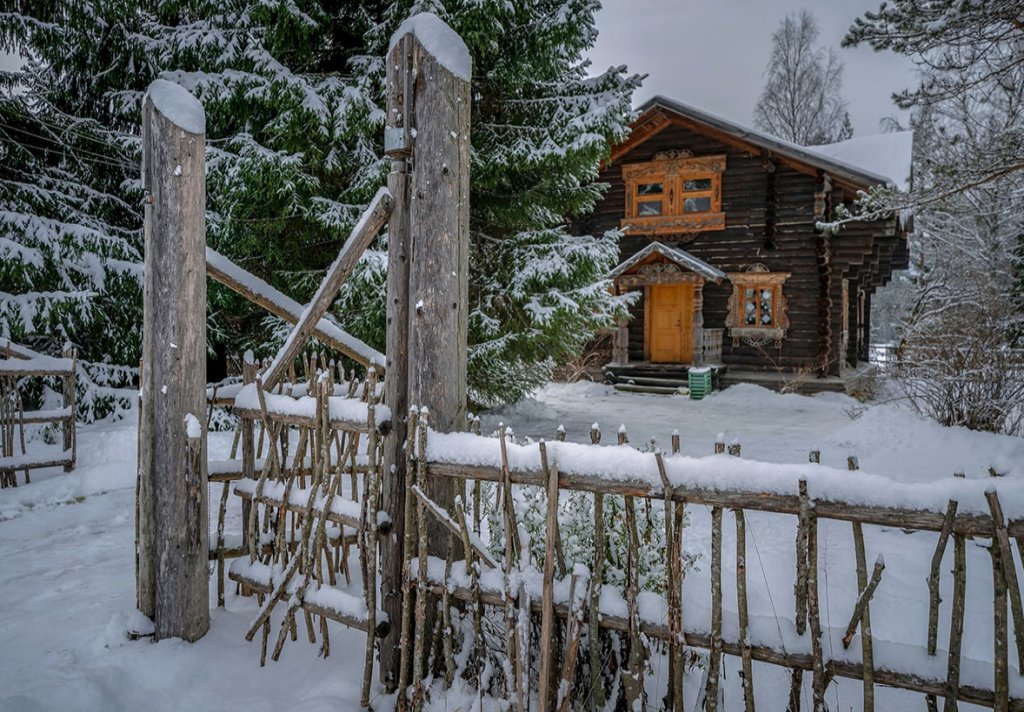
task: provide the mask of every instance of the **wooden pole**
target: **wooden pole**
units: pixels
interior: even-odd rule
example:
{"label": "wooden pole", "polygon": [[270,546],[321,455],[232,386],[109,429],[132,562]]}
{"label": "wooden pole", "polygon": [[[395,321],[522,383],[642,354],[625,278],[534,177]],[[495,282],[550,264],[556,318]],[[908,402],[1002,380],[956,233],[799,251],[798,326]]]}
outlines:
{"label": "wooden pole", "polygon": [[[395,203],[389,224],[389,263],[387,309],[387,403],[393,413],[404,413],[410,404],[429,407],[433,427],[447,433],[465,425],[467,369],[469,226],[470,57],[461,37],[435,16],[424,12],[405,21],[392,37],[387,56],[387,112],[384,150],[393,159],[389,183]],[[397,423],[385,443],[383,504],[393,522],[403,522],[402,497],[407,483],[400,452],[406,428]],[[402,532],[381,544],[383,609],[391,616],[398,614]],[[429,477],[423,487],[432,500],[451,512],[458,493],[464,491],[464,481]],[[381,672],[386,689],[392,689],[398,676],[397,638],[381,640]],[[429,522],[430,555],[446,558],[449,539],[439,522]],[[444,46],[445,51],[436,57],[431,49]]]}
{"label": "wooden pole", "polygon": [[958,505],[957,500],[949,500],[945,520],[939,535],[937,545],[931,561],[930,575],[928,580],[929,594],[929,623],[927,645],[927,654],[934,657],[937,650],[938,612],[940,601],[939,589],[940,581],[940,569],[942,560],[954,522]]}
{"label": "wooden pole", "polygon": [[[818,577],[818,535],[817,518],[812,511],[808,518],[807,541],[807,614],[810,630],[813,662],[812,677],[813,706],[814,712],[822,712],[825,708],[825,690],[827,684],[824,665],[824,653],[822,647],[822,634],[820,616]],[[806,483],[801,479],[801,484]]]}
{"label": "wooden pole", "polygon": [[[70,451],[70,461],[64,465],[64,472],[71,472],[75,466],[77,449],[76,442],[77,413],[76,408],[76,389],[77,355],[76,350],[69,345],[64,348],[63,356],[72,360],[72,366],[69,375],[62,377],[63,403],[64,408],[69,409],[70,417],[62,422],[63,447],[65,458]],[[30,474],[26,468],[26,483]]]}
{"label": "wooden pole", "polygon": [[718,697],[721,660],[722,613],[721,566],[722,540],[722,509],[715,506],[712,510],[711,554],[711,633],[705,708],[709,712],[715,712],[718,708]]}
{"label": "wooden pole", "polygon": [[[590,601],[588,612],[588,642],[590,662],[591,692],[589,696],[589,712],[597,712],[603,710],[605,701],[603,675],[603,666],[601,660],[601,641],[599,628],[600,616],[600,599],[604,573],[605,543],[603,508],[603,494],[594,493],[594,562],[591,576]],[[599,441],[599,431],[595,427],[592,431],[592,440],[595,433]]]}
{"label": "wooden pole", "polygon": [[142,406],[140,416],[139,596],[138,609],[155,620],[155,638],[180,637],[193,642],[202,637],[209,627],[206,432],[201,423],[206,401],[205,152],[205,115],[201,104],[183,88],[164,79],[152,82],[143,102],[143,186],[147,193],[145,209],[145,256]]}
{"label": "wooden pole", "polygon": [[1007,584],[1002,558],[996,541],[988,549],[991,556],[994,590],[994,707],[994,712],[1009,712],[1008,656]]}
{"label": "wooden pole", "polygon": [[966,548],[964,536],[954,533],[954,581],[949,643],[947,674],[947,690],[942,712],[957,712],[960,686],[961,651],[964,621],[966,585]]}
{"label": "wooden pole", "polygon": [[555,557],[555,540],[552,533],[557,525],[558,505],[559,495],[557,469],[549,465],[544,440],[539,445],[542,468],[549,472],[549,484],[547,490],[547,535],[545,539],[545,555],[543,573],[543,602],[540,639],[541,643],[541,655],[538,699],[541,712],[548,710],[551,702],[551,686],[554,667],[554,601],[553,596]]}
{"label": "wooden pole", "polygon": [[1019,674],[1024,675],[1024,612],[1022,608],[1021,593],[1002,509],[997,493],[994,489],[989,489],[985,494],[992,515],[996,533],[993,543],[1001,559],[1001,567],[1009,600],[1013,621]]}
{"label": "wooden pole", "polygon": [[[644,670],[646,659],[643,640],[641,635],[638,597],[639,591],[639,541],[636,528],[635,503],[634,498],[626,497],[624,501],[627,547],[625,593],[628,621],[629,652],[626,664],[620,673],[626,707],[633,712],[643,712],[646,708],[646,697],[644,677]],[[624,430],[620,430],[620,437],[624,434]]]}
{"label": "wooden pole", "polygon": [[[842,640],[844,649],[848,648],[859,624],[862,631],[862,645],[867,642],[869,636],[870,617],[865,618],[865,613],[869,610],[868,605],[879,583],[885,567],[883,555],[879,555],[874,565],[873,571],[869,582],[866,575],[861,578],[860,561],[858,561],[858,585],[861,591]],[[865,675],[867,675],[869,666],[867,663],[868,657],[865,647]],[[858,552],[858,559],[864,558]],[[868,691],[864,690],[866,697]]]}
{"label": "wooden pole", "polygon": [[[397,620],[408,612],[403,613],[403,562],[412,552],[405,552],[407,518],[406,511],[408,477],[406,443],[414,434],[409,431],[409,420],[401,415],[408,412],[411,406],[408,396],[408,301],[407,297],[409,262],[408,245],[410,208],[408,151],[391,152],[392,163],[388,183],[395,203],[389,219],[387,294],[386,301],[386,356],[385,401],[393,414],[392,431],[383,439],[382,509],[389,514],[394,532],[380,542],[381,591],[382,607],[391,620]],[[406,37],[389,54],[387,64],[387,131],[405,129],[410,119],[406,112],[405,94],[411,91],[412,37]],[[393,692],[400,681],[407,679],[408,670],[400,671],[405,625],[393,627],[388,635],[380,641],[380,677],[386,691]],[[399,689],[399,707],[403,707],[406,691]]]}
{"label": "wooden pole", "polygon": [[754,703],[752,669],[752,665],[748,626],[749,626],[745,560],[746,556],[746,537],[745,516],[742,509],[736,509],[735,514],[736,536],[736,556],[737,600],[739,624],[739,642],[742,647],[742,666],[744,702],[745,712],[754,712]]}
{"label": "wooden pole", "polygon": [[[683,678],[684,674],[683,653],[682,603],[681,594],[682,573],[681,554],[678,537],[679,533],[676,529],[676,508],[682,506],[672,501],[673,488],[668,478],[662,454],[656,451],[655,458],[664,490],[666,562],[668,617],[670,635],[669,646],[669,679],[665,706],[667,710],[682,712],[684,704],[683,695]],[[678,452],[678,431],[673,437],[673,450]]]}
{"label": "wooden pole", "polygon": [[799,484],[799,505],[798,528],[796,543],[796,571],[795,594],[796,611],[795,626],[798,634],[802,636],[806,629],[807,615],[808,556],[809,501],[807,491],[807,484],[805,479],[800,479]]}
{"label": "wooden pole", "polygon": [[[869,584],[868,579],[863,531],[862,524],[854,521],[852,525],[859,596],[854,613],[843,640],[844,648],[848,647],[858,623],[861,629],[862,660],[864,673],[863,682],[863,712],[874,712],[873,642],[871,630],[869,601],[880,580],[881,573],[884,568],[884,559],[880,555],[877,561]],[[854,471],[859,469],[859,460],[851,455],[847,461],[849,470]]]}

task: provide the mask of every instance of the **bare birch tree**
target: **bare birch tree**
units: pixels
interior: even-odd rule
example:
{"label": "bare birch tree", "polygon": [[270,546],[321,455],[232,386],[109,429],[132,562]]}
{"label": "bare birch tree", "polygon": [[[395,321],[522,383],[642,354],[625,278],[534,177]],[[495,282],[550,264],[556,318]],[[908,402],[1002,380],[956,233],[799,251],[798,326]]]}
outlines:
{"label": "bare birch tree", "polygon": [[773,48],[766,74],[766,85],[754,109],[754,122],[756,127],[775,136],[800,145],[820,145],[850,138],[853,133],[841,91],[844,66],[835,49],[816,46],[820,33],[816,19],[808,10],[801,10],[797,15],[787,15],[772,37]]}
{"label": "bare birch tree", "polygon": [[[960,425],[974,429],[1019,434],[1024,430],[1024,346],[1019,338],[1024,329],[1024,303],[1021,292],[1024,227],[1024,172],[1015,172],[955,191],[918,207],[916,240],[917,297],[902,327],[902,336],[894,373],[896,385],[917,409],[947,425]],[[1020,68],[994,87],[967,87],[959,94],[931,97],[915,110],[913,122],[916,143],[915,178],[924,190],[951,183],[960,169],[1002,137],[1024,127],[1024,68]],[[943,76],[935,76],[935,86],[943,82]]]}

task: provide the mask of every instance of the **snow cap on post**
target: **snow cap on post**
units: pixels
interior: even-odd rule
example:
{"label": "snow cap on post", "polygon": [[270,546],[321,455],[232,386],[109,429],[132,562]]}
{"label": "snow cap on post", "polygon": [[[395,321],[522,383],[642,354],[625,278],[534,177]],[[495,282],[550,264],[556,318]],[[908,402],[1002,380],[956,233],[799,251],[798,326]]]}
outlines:
{"label": "snow cap on post", "polygon": [[152,100],[155,107],[166,117],[179,127],[191,133],[198,134],[205,134],[205,112],[201,103],[193,94],[183,87],[173,82],[163,79],[156,79],[148,87],[146,97]]}
{"label": "snow cap on post", "polygon": [[467,47],[461,36],[446,23],[434,14],[429,12],[422,12],[403,21],[390,40],[388,54],[394,49],[402,37],[410,33],[414,34],[426,51],[435,57],[440,64],[455,76],[470,82],[472,69],[472,61]]}
{"label": "snow cap on post", "polygon": [[144,117],[142,128],[143,153],[141,170],[142,188],[148,191],[152,189],[153,178],[150,174],[150,156],[152,149],[147,150],[149,123],[145,118],[146,107],[151,103],[155,110],[172,124],[186,132],[205,138],[205,111],[200,101],[185,88],[173,82],[163,79],[155,79],[148,87],[142,102]]}

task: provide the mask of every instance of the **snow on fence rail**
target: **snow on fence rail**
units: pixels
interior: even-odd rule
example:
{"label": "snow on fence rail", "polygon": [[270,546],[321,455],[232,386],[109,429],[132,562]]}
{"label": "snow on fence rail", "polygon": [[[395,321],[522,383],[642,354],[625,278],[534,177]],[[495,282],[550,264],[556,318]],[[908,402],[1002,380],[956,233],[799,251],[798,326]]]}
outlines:
{"label": "snow on fence rail", "polygon": [[[30,469],[63,466],[65,473],[74,469],[76,460],[76,389],[77,355],[69,345],[61,358],[45,355],[5,338],[0,339],[0,372],[0,489],[17,485],[17,470],[23,471],[26,485],[31,482]],[[26,378],[60,378],[62,386],[62,408],[29,411],[24,410],[20,387]],[[60,424],[62,432],[62,443],[56,448],[48,447],[31,454],[26,446],[25,425]],[[20,447],[20,454],[16,454],[16,438]]]}
{"label": "snow on fence rail", "polygon": [[[883,477],[839,470],[817,465],[776,465],[720,455],[698,458],[679,456],[676,438],[671,456],[628,448],[625,431],[619,433],[618,446],[600,446],[600,431],[593,431],[591,445],[557,442],[521,445],[473,433],[440,433],[427,430],[426,417],[413,410],[409,419],[417,423],[415,446],[409,449],[408,473],[416,473],[416,503],[408,495],[405,530],[421,540],[418,547],[406,545],[406,591],[418,590],[403,604],[402,641],[411,639],[413,620],[420,631],[427,592],[442,598],[444,610],[452,599],[504,609],[508,628],[506,697],[524,711],[529,688],[530,624],[536,613],[541,616],[539,709],[563,709],[575,679],[581,624],[625,634],[616,668],[627,708],[640,709],[644,702],[644,666],[649,650],[644,638],[665,641],[670,669],[666,709],[682,710],[683,648],[691,647],[709,650],[707,683],[701,693],[707,710],[717,709],[722,654],[742,658],[745,709],[754,710],[752,660],[792,669],[791,709],[798,710],[803,673],[810,671],[814,710],[824,709],[826,689],[836,676],[864,681],[864,710],[873,710],[875,684],[924,693],[932,710],[940,697],[954,709],[957,701],[1003,710],[1024,710],[1020,681],[1009,682],[1007,604],[1012,615],[1018,667],[1024,672],[1024,616],[1010,541],[1024,542],[1024,489],[1019,482],[1000,480],[998,493],[990,481],[943,480],[927,484],[905,484]],[[882,576],[884,561],[879,558],[870,577],[864,554],[862,524],[939,532],[929,580],[929,621],[927,657],[888,643],[875,652],[870,631],[870,600]],[[722,513],[727,507],[736,513],[736,561],[745,562],[745,510],[796,515],[796,612],[793,620],[751,620],[747,609],[745,565],[737,566],[738,636],[723,638],[722,563]],[[441,516],[419,490],[431,476],[475,480],[473,499],[479,502],[479,481],[497,482],[507,554],[500,565],[482,570],[472,565],[478,545],[473,546],[465,567],[428,556],[422,519]],[[847,521],[853,525],[859,595],[845,630],[822,630],[819,595],[818,522],[820,518]],[[992,538],[996,655],[992,664],[961,658],[966,580],[965,540],[969,537]],[[684,507],[696,504],[711,507],[711,610],[682,595],[681,534]],[[665,502],[667,596],[638,590],[636,508],[635,499]],[[594,570],[566,571],[558,522],[559,494],[562,490],[593,493],[595,517]],[[543,487],[549,495],[543,573],[515,552],[517,523],[511,495],[512,485]],[[628,543],[625,591],[613,591],[602,581],[604,537],[603,498],[623,495]],[[941,561],[949,539],[954,541],[953,594],[949,651],[945,661],[935,657]],[[560,682],[556,687],[558,654],[553,633],[556,619],[566,619]],[[411,703],[415,709],[423,700],[422,681],[413,674]],[[591,633],[590,672],[605,669]],[[462,524],[466,543],[470,535],[461,501],[453,518]],[[474,650],[484,644],[476,611]],[[860,650],[844,650],[860,630]],[[1013,507],[1004,515],[999,495]],[[591,683],[594,694],[604,689]]]}

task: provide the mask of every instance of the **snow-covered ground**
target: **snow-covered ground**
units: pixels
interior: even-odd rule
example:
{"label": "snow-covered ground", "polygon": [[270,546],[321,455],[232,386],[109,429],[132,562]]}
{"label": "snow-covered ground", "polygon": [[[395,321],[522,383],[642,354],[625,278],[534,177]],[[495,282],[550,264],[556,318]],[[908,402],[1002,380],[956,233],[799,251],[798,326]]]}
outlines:
{"label": "snow-covered ground", "polygon": [[[280,662],[258,668],[259,644],[244,642],[243,632],[256,613],[254,601],[229,595],[226,609],[213,609],[210,633],[198,643],[128,641],[124,634],[134,609],[134,501],[136,434],[134,421],[83,427],[79,432],[79,465],[75,473],[36,472],[31,485],[0,493],[0,710],[183,710],[357,709],[364,636],[332,624],[331,658],[317,659],[317,647],[301,641],[287,644]],[[624,423],[635,446],[653,437],[665,448],[673,429],[680,429],[685,455],[708,455],[719,432],[742,443],[743,457],[781,463],[805,463],[809,449],[821,449],[823,463],[845,468],[846,456],[857,455],[863,470],[903,481],[924,481],[964,472],[967,478],[987,478],[990,466],[1015,479],[1024,478],[1024,440],[940,427],[891,404],[866,407],[841,395],[780,395],[752,386],[737,386],[698,402],[676,397],[623,394],[595,384],[551,384],[526,402],[483,416],[485,432],[505,421],[521,436],[553,438],[557,427],[564,424],[570,440],[585,441],[592,422],[600,423],[607,443]],[[868,562],[884,553],[887,567],[872,607],[876,662],[917,666],[944,676],[951,581],[943,581],[938,658],[926,660],[927,572],[936,536],[865,527]],[[794,517],[749,513],[748,574],[753,632],[767,643],[791,643],[795,521]],[[839,643],[857,593],[849,524],[823,523],[820,536],[823,624],[834,631],[826,643],[826,654],[859,658],[858,641],[845,653]],[[965,624],[964,681],[990,685],[992,646],[991,570],[985,541],[968,542],[968,610]],[[709,610],[707,559],[710,519],[704,507],[690,507],[690,525],[685,534],[685,548],[703,557],[683,589],[689,626]],[[790,684],[787,671],[755,664],[755,685],[760,709],[781,709]],[[734,528],[726,513],[724,560],[725,637],[735,638]],[[859,707],[860,683],[843,681],[829,689],[829,703],[835,710]],[[924,708],[920,697],[878,688],[877,709]],[[737,660],[726,658],[725,709],[741,709]],[[433,700],[437,709],[468,708],[471,697],[455,692]],[[655,658],[649,685],[654,707],[665,683],[660,658]],[[231,436],[217,433],[210,437],[211,457],[225,457]],[[1024,688],[1015,668],[1011,635],[1011,691],[1020,696]],[[699,672],[687,677],[688,710],[700,681]],[[952,568],[949,550],[943,571]],[[1024,503],[1003,503],[1018,510]]]}

